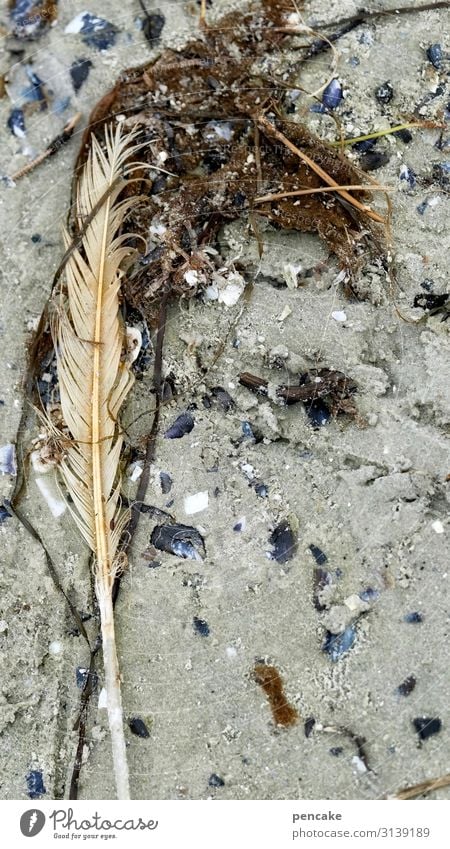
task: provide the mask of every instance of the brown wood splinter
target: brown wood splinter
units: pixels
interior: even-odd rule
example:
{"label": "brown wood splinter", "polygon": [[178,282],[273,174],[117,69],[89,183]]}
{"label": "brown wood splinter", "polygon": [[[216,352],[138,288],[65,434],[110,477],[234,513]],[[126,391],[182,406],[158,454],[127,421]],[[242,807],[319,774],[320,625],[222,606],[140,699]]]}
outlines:
{"label": "brown wood splinter", "polygon": [[288,702],[283,689],[283,681],[278,671],[274,666],[270,666],[262,663],[255,664],[254,673],[255,681],[262,687],[268,698],[275,724],[287,727],[296,724],[299,718],[298,711]]}

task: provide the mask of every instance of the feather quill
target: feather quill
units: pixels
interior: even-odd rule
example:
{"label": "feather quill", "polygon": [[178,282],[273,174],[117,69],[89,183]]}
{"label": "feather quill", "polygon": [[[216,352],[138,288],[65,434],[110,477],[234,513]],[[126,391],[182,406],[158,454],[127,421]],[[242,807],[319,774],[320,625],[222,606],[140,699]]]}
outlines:
{"label": "feather quill", "polygon": [[[125,335],[119,312],[119,295],[124,259],[132,253],[120,231],[126,211],[136,202],[136,198],[117,200],[127,182],[128,160],[135,147],[130,146],[133,136],[123,134],[119,128],[106,128],[104,150],[93,135],[90,154],[78,184],[76,207],[80,230],[85,220],[89,221],[80,246],[70,253],[66,266],[66,287],[54,304],[52,319],[52,333],[56,353],[62,412],[65,424],[70,433],[70,440],[65,442],[60,472],[72,502],[69,507],[82,536],[94,554],[96,592],[100,610],[107,704],[117,793],[119,799],[129,799],[129,781],[124,734],[119,669],[116,649],[112,595],[114,579],[120,567],[119,540],[130,514],[121,507],[119,462],[123,441],[118,422],[119,410],[133,383],[133,378],[123,353]],[[71,240],[66,232],[65,242],[68,249]]]}

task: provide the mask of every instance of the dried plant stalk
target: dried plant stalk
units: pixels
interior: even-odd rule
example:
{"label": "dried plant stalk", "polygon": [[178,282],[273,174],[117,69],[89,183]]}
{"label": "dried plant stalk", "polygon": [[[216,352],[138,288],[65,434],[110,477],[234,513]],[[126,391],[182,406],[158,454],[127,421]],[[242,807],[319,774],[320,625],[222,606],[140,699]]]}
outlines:
{"label": "dried plant stalk", "polygon": [[[107,128],[105,134],[105,152],[94,137],[88,159],[78,185],[76,212],[81,230],[84,221],[89,220],[80,247],[71,251],[66,267],[66,287],[53,302],[52,332],[56,355],[63,418],[70,436],[60,433],[63,456],[59,469],[72,502],[68,505],[82,535],[94,554],[96,592],[100,611],[107,704],[117,794],[119,799],[129,799],[129,783],[124,734],[119,669],[116,648],[112,594],[113,583],[120,567],[118,543],[130,515],[121,507],[119,461],[123,440],[118,423],[119,410],[134,380],[123,355],[124,332],[119,313],[119,294],[123,260],[131,253],[125,242],[127,236],[119,233],[125,214],[137,198],[119,201],[118,197],[126,184],[132,136]],[[65,239],[67,248],[71,240],[66,233]]]}

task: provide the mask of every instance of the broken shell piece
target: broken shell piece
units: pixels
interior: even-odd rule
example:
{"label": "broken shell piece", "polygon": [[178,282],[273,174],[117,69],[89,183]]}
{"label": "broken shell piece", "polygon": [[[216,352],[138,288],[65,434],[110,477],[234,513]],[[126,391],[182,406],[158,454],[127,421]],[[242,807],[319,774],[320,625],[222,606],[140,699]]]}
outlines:
{"label": "broken shell piece", "polygon": [[53,476],[49,478],[37,477],[35,481],[52,514],[55,518],[59,518],[67,510],[67,505],[65,501],[61,496],[58,489],[56,481]]}
{"label": "broken shell piece", "polygon": [[344,311],[340,310],[336,310],[331,313],[332,318],[336,321],[339,322],[345,322],[347,319],[346,313]]}
{"label": "broken shell piece", "polygon": [[150,542],[158,550],[173,554],[178,557],[191,560],[202,561],[206,553],[205,544],[202,536],[196,528],[176,523],[172,525],[167,524],[163,525],[156,525],[151,535]]}
{"label": "broken shell piece", "polygon": [[17,475],[17,469],[15,453],[15,446],[11,443],[7,443],[0,447],[0,472],[3,474],[7,474],[13,476]]}
{"label": "broken shell piece", "polygon": [[196,513],[201,512],[207,508],[209,502],[208,491],[203,491],[195,494],[186,496],[184,500],[184,510],[187,515],[191,515]]}
{"label": "broken shell piece", "polygon": [[289,289],[293,289],[297,288],[298,284],[298,275],[302,270],[302,266],[290,263],[283,265],[283,276],[285,280],[286,284]]}
{"label": "broken shell piece", "polygon": [[125,360],[128,365],[130,365],[138,358],[142,345],[142,332],[136,327],[126,327],[126,337]]}
{"label": "broken shell piece", "polygon": [[292,314],[292,310],[290,306],[286,304],[279,316],[277,316],[277,321],[281,322],[283,321]]}

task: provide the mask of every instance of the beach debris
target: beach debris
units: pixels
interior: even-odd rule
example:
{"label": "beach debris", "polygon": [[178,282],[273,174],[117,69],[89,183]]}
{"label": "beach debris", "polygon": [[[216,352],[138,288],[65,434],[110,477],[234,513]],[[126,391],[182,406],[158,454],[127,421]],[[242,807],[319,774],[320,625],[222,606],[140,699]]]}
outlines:
{"label": "beach debris", "polygon": [[414,689],[417,683],[415,675],[410,675],[397,687],[396,691],[398,695],[405,696],[409,696]]}
{"label": "beach debris", "polygon": [[329,603],[323,595],[324,590],[332,584],[332,577],[331,573],[319,566],[314,566],[313,589],[313,601],[315,609],[319,612],[326,610],[329,605]]}
{"label": "beach debris", "polygon": [[204,620],[194,615],[193,622],[193,626],[196,633],[203,637],[208,637],[210,634],[210,629],[208,623]]}
{"label": "beach debris", "polygon": [[442,721],[437,717],[429,717],[423,716],[412,719],[413,725],[415,730],[419,737],[420,741],[425,741],[430,737],[440,732],[442,727]]}
{"label": "beach debris", "polygon": [[64,514],[67,508],[67,501],[62,497],[55,478],[53,477],[36,477],[35,480],[37,486],[42,496],[46,502],[54,518],[58,518]]}
{"label": "beach debris", "polygon": [[323,105],[328,109],[333,110],[337,108],[341,102],[343,97],[343,90],[340,82],[337,78],[333,78],[323,91],[322,100]]}
{"label": "beach debris", "polygon": [[306,405],[305,407],[308,418],[312,426],[317,429],[326,425],[331,420],[331,413],[329,408],[325,402],[321,400],[313,401],[310,405]]}
{"label": "beach debris", "polygon": [[235,403],[233,399],[229,393],[222,386],[216,386],[211,389],[211,393],[214,398],[224,411],[228,412],[235,407]]}
{"label": "beach debris", "polygon": [[392,85],[388,80],[378,86],[375,91],[375,97],[379,103],[385,105],[389,103],[392,99],[394,95],[394,89]]}
{"label": "beach debris", "polygon": [[217,788],[222,787],[225,785],[225,781],[218,775],[216,773],[212,773],[209,778],[208,782],[208,786]]}
{"label": "beach debris", "polygon": [[11,443],[7,443],[0,447],[0,473],[12,476],[16,476],[17,472],[15,445]]}
{"label": "beach debris", "polygon": [[405,164],[402,164],[399,176],[400,180],[406,182],[410,189],[414,189],[416,185],[416,175],[414,171],[410,167]]}
{"label": "beach debris", "polygon": [[286,727],[291,726],[297,723],[299,719],[299,715],[297,709],[289,703],[284,693],[283,682],[281,677],[276,667],[261,662],[257,662],[254,668],[254,678],[257,684],[261,686],[267,696],[272,713],[274,724]]}
{"label": "beach debris", "polygon": [[[325,369],[313,369],[298,376],[298,384],[281,385],[276,388],[276,395],[287,404],[304,403],[307,414],[313,426],[321,427],[333,416],[343,413],[353,416],[359,426],[364,426],[365,422],[359,415],[352,397],[357,389],[357,384],[341,372]],[[239,383],[257,394],[267,395],[269,382],[248,372],[244,372],[239,375]]]}
{"label": "beach debris", "polygon": [[316,562],[318,566],[323,566],[328,560],[327,555],[317,546],[313,544],[309,544],[309,549]]}
{"label": "beach debris", "polygon": [[196,514],[205,510],[208,508],[209,500],[208,491],[201,491],[194,494],[186,496],[184,499],[184,512],[188,515]]}
{"label": "beach debris", "polygon": [[82,690],[86,687],[88,680],[89,680],[92,690],[96,690],[98,683],[98,674],[94,671],[91,672],[88,667],[76,667],[76,684],[78,688]]}
{"label": "beach debris", "polygon": [[83,42],[90,46],[102,52],[115,45],[118,29],[114,24],[87,11],[80,13],[69,22],[65,29],[65,34],[81,34]]}
{"label": "beach debris", "polygon": [[148,12],[143,0],[139,0],[139,3],[144,13],[144,18],[142,21],[142,30],[146,39],[152,47],[159,39],[165,25],[165,16],[159,11]]}
{"label": "beach debris", "polygon": [[274,547],[270,553],[270,558],[282,564],[286,563],[293,558],[297,550],[298,545],[296,536],[288,520],[282,520],[273,530],[269,538],[269,543]]}
{"label": "beach debris", "polygon": [[347,321],[347,316],[344,310],[336,310],[331,312],[331,317],[337,322],[343,322]]}
{"label": "beach debris", "polygon": [[443,52],[442,47],[440,43],[433,43],[427,48],[426,53],[427,58],[436,70],[440,70],[442,66],[443,56]]}
{"label": "beach debris", "polygon": [[39,770],[30,770],[26,776],[27,790],[27,795],[32,799],[41,798],[47,791],[44,785],[44,781],[43,772]]}
{"label": "beach debris", "polygon": [[315,718],[313,716],[306,718],[304,724],[304,729],[305,737],[308,738],[310,737],[313,731],[316,722]]}
{"label": "beach debris", "polygon": [[389,153],[382,151],[369,151],[360,157],[359,164],[363,171],[368,172],[374,171],[384,166],[389,162],[390,158]]}
{"label": "beach debris", "polygon": [[172,425],[164,432],[164,438],[169,439],[177,439],[181,438],[192,431],[195,425],[195,421],[191,414],[186,412],[179,415]]}
{"label": "beach debris", "polygon": [[128,722],[129,727],[133,734],[141,738],[150,738],[150,733],[146,724],[142,718],[136,717],[132,717]]}
{"label": "beach debris", "polygon": [[350,624],[341,634],[334,634],[329,631],[326,632],[325,639],[321,650],[326,653],[335,664],[341,657],[351,649],[355,642],[356,638],[356,630],[354,625]]}
{"label": "beach debris", "polygon": [[26,138],[26,132],[24,112],[21,108],[13,108],[11,111],[7,120],[7,125],[11,132],[15,136],[23,142]]}
{"label": "beach debris", "polygon": [[369,603],[375,601],[379,598],[380,594],[378,590],[368,587],[367,589],[359,593],[359,597],[360,597],[362,601]]}
{"label": "beach debris", "polygon": [[85,57],[75,58],[70,67],[70,74],[74,90],[77,94],[83,84],[87,79],[93,64],[91,60]]}
{"label": "beach debris", "polygon": [[424,781],[406,788],[402,788],[395,795],[387,797],[402,800],[408,800],[428,793],[450,785],[450,773],[439,777],[428,779]]}
{"label": "beach debris", "polygon": [[177,523],[173,524],[156,525],[152,532],[150,542],[157,549],[174,555],[186,559],[202,561],[206,554],[204,539],[198,530],[193,527]]}
{"label": "beach debris", "polygon": [[163,471],[159,473],[159,475],[162,494],[168,494],[172,488],[173,480],[171,476],[166,472]]}
{"label": "beach debris", "polygon": [[7,519],[11,518],[11,515],[4,505],[0,505],[0,525],[2,525]]}
{"label": "beach debris", "polygon": [[38,38],[47,28],[56,22],[57,16],[57,0],[9,0],[9,12],[13,27],[12,31],[14,36],[20,39],[31,40]]}
{"label": "beach debris", "polygon": [[420,293],[415,296],[413,303],[414,307],[422,309],[432,315],[442,314],[442,321],[447,320],[450,314],[450,293],[446,292],[438,294],[429,293]]}
{"label": "beach debris", "polygon": [[[71,138],[76,125],[81,117],[81,113],[76,113],[66,124],[61,133],[56,136],[50,143],[46,149],[25,166],[13,174],[9,179],[13,186],[16,181],[32,171],[48,158],[56,154]],[[32,152],[31,148],[25,147],[22,152],[31,156]]]}
{"label": "beach debris", "polygon": [[423,615],[419,612],[415,611],[409,613],[404,616],[404,621],[410,624],[422,623],[423,619]]}

